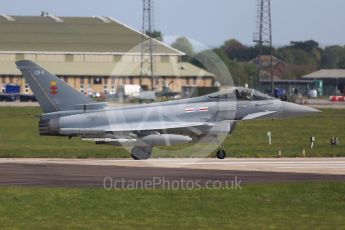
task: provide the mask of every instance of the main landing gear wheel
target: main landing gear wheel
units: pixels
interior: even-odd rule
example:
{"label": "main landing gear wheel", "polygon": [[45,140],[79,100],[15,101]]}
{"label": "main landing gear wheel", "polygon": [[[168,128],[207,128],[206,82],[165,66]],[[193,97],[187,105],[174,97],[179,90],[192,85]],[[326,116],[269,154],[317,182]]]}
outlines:
{"label": "main landing gear wheel", "polygon": [[216,155],[218,159],[225,159],[226,157],[226,151],[222,150],[224,149],[220,149],[218,150]]}
{"label": "main landing gear wheel", "polygon": [[142,147],[144,146],[135,146],[131,151],[131,155],[133,159],[138,160],[146,160],[150,158],[151,156],[152,151],[152,147],[148,146]]}

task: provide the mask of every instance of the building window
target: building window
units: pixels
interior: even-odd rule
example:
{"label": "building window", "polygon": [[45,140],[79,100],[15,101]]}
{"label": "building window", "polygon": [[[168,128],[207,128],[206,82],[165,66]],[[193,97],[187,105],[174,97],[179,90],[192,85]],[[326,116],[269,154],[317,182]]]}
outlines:
{"label": "building window", "polygon": [[24,60],[25,59],[25,55],[23,54],[16,54],[16,59],[17,61]]}
{"label": "building window", "polygon": [[108,78],[106,76],[104,79],[104,84],[107,85],[108,83]]}
{"label": "building window", "polygon": [[80,86],[80,92],[83,93],[84,93],[84,85],[82,83]]}
{"label": "building window", "polygon": [[186,78],[186,84],[189,85],[190,85],[190,78]]}
{"label": "building window", "polygon": [[85,82],[84,81],[84,77],[80,77],[80,84],[84,84]]}
{"label": "building window", "polygon": [[162,56],[161,58],[161,62],[164,63],[168,63],[170,61],[170,57],[166,55],[167,56]]}
{"label": "building window", "polygon": [[114,85],[115,85],[115,77],[111,77],[111,84]]}
{"label": "building window", "polygon": [[89,76],[88,80],[88,84],[91,85],[92,84],[92,80]]}
{"label": "building window", "polygon": [[102,78],[98,77],[97,77],[93,79],[93,84],[97,85],[102,84]]}
{"label": "building window", "polygon": [[29,85],[27,84],[24,85],[25,91],[24,90],[25,94],[28,94],[29,92]]}
{"label": "building window", "polygon": [[123,85],[127,84],[127,82],[125,78],[122,78],[122,83]]}
{"label": "building window", "polygon": [[197,78],[195,76],[193,79],[193,85],[197,85]]}
{"label": "building window", "polygon": [[6,76],[2,76],[1,81],[2,84],[6,84]]}
{"label": "building window", "polygon": [[162,86],[165,86],[167,83],[166,77],[162,77],[161,82]]}
{"label": "building window", "polygon": [[113,61],[115,62],[119,62],[120,61],[122,56],[116,55],[113,56]]}
{"label": "building window", "polygon": [[129,84],[134,84],[134,82],[133,77],[129,77]]}
{"label": "building window", "polygon": [[73,62],[74,60],[74,55],[72,54],[66,54],[65,57],[65,61],[68,62]]}
{"label": "building window", "polygon": [[63,79],[67,84],[68,82],[68,77],[66,76],[64,76]]}
{"label": "building window", "polygon": [[14,78],[15,77],[11,76],[9,78],[9,83],[12,84],[14,83]]}
{"label": "building window", "polygon": [[113,85],[111,85],[111,89],[110,93],[113,94],[115,94],[115,86]]}
{"label": "building window", "polygon": [[108,89],[107,85],[104,85],[104,93],[107,93]]}

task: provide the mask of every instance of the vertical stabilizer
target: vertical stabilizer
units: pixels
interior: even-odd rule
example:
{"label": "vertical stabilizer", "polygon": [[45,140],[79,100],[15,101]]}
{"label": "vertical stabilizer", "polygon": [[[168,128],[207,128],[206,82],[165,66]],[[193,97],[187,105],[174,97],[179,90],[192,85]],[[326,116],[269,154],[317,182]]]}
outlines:
{"label": "vertical stabilizer", "polygon": [[56,76],[50,73],[38,65],[31,61],[27,60],[23,60],[21,61],[17,61],[16,64],[18,68],[22,73],[26,81],[30,87],[38,101],[44,113],[47,113],[60,111],[73,110],[73,105],[88,104],[94,103],[96,102],[76,90],[70,86],[65,82],[61,80]]}

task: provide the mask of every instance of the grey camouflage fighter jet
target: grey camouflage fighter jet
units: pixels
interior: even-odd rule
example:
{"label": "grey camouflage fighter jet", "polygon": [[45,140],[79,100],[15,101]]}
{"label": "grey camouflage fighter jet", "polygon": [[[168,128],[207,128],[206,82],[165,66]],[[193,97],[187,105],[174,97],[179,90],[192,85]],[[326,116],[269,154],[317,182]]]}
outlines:
{"label": "grey camouflage fighter jet", "polygon": [[[84,140],[94,141],[98,144],[123,145],[131,146],[131,156],[135,159],[146,159],[150,158],[154,146],[167,146],[194,143],[206,136],[214,137],[231,134],[238,122],[253,119],[271,119],[304,116],[319,111],[311,108],[279,100],[254,90],[240,87],[234,87],[225,91],[218,92],[199,97],[157,103],[127,106],[119,108],[108,107],[106,103],[98,103],[79,92],[32,61],[23,60],[16,63],[36,97],[44,113],[40,116],[39,127],[40,135],[53,136],[80,137]],[[220,143],[217,155],[218,159],[223,159],[227,156]]]}

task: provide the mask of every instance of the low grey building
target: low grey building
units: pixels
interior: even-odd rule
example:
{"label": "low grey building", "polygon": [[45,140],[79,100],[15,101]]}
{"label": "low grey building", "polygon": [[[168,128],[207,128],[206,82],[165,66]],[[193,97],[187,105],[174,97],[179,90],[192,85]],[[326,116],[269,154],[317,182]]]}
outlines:
{"label": "low grey building", "polygon": [[320,86],[321,86],[323,93],[324,96],[334,95],[338,93],[344,94],[345,92],[345,69],[322,69],[304,76],[302,76],[302,79],[308,80],[312,80],[316,82],[318,82],[318,84],[314,84]]}

